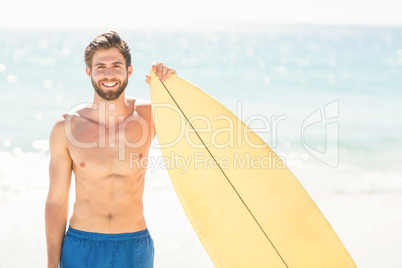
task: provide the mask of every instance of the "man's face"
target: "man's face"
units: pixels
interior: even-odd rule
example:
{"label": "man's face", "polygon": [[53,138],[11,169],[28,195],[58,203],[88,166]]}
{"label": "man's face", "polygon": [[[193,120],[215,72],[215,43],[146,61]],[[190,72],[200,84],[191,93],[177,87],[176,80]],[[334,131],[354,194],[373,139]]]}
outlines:
{"label": "man's face", "polygon": [[108,101],[114,100],[118,98],[124,91],[128,83],[128,77],[130,77],[132,73],[132,66],[127,67],[123,56],[117,48],[106,49],[98,50],[94,55],[92,65],[90,70],[87,66],[86,70],[87,74],[91,79],[92,84],[95,90],[100,97]]}

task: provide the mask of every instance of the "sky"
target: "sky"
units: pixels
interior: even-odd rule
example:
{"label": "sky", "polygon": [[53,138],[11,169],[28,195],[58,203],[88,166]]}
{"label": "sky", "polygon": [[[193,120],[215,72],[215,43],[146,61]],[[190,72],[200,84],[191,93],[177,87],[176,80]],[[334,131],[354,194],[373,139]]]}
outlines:
{"label": "sky", "polygon": [[241,27],[245,25],[272,24],[287,24],[362,25],[383,25],[402,26],[402,17],[399,12],[402,8],[402,0],[306,0],[241,0],[204,0],[200,1],[178,0],[169,0],[165,1],[157,0],[96,0],[40,0],[36,1],[28,0],[1,0],[0,19],[0,28],[94,29],[103,28],[144,30],[155,29],[166,31],[173,29],[186,29],[207,28],[224,26]]}

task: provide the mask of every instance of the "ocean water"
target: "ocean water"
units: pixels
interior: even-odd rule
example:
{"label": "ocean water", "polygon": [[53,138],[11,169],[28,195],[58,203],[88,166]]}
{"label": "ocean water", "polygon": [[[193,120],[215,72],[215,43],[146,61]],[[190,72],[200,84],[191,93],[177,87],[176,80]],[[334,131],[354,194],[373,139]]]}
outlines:
{"label": "ocean water", "polygon": [[[131,45],[134,73],[126,90],[128,95],[149,99],[149,87],[144,81],[153,60],[157,60],[175,68],[180,76],[202,88],[232,110],[260,134],[284,160],[316,202],[338,234],[359,267],[401,267],[402,259],[399,253],[402,249],[402,169],[399,163],[402,147],[402,121],[398,112],[402,106],[402,27],[317,26],[264,26],[245,31],[230,30],[190,32],[120,32],[121,36]],[[93,90],[84,70],[83,50],[98,32],[90,31],[46,31],[0,30],[0,207],[3,221],[0,225],[0,267],[43,267],[46,263],[43,210],[47,187],[48,136],[53,123],[59,116],[78,104],[92,99]],[[156,267],[214,267],[191,228],[179,204],[164,167],[148,170],[144,200],[148,225],[156,244]],[[154,145],[150,155],[156,158],[161,154]]]}

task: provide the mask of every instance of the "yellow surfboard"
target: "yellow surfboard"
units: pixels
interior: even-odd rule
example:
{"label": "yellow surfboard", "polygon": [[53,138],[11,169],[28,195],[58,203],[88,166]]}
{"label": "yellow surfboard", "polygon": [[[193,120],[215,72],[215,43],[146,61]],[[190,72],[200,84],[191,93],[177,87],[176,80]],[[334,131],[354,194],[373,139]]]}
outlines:
{"label": "yellow surfboard", "polygon": [[340,240],[317,206],[285,164],[265,142],[236,116],[219,102],[200,89],[176,75],[162,83],[151,70],[151,98],[156,129],[161,150],[173,185],[187,216],[204,247],[212,260],[217,267],[309,267],[332,267],[337,268],[356,267],[350,256]]}

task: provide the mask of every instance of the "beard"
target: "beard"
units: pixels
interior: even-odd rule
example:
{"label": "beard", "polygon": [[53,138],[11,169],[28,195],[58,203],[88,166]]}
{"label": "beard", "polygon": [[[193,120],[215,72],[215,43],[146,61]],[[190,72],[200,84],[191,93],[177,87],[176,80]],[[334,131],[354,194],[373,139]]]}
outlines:
{"label": "beard", "polygon": [[102,98],[107,101],[111,101],[115,100],[120,97],[120,96],[124,91],[128,84],[128,77],[122,81],[122,83],[120,83],[120,87],[119,87],[115,90],[108,90],[104,91],[101,89],[102,83],[112,83],[119,82],[121,81],[115,80],[109,80],[107,79],[101,80],[97,82],[91,77],[91,81],[94,88],[98,95]]}

